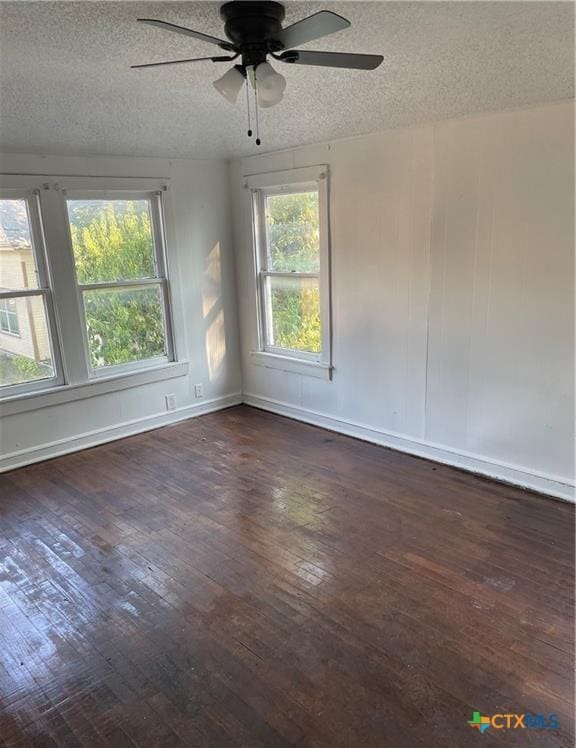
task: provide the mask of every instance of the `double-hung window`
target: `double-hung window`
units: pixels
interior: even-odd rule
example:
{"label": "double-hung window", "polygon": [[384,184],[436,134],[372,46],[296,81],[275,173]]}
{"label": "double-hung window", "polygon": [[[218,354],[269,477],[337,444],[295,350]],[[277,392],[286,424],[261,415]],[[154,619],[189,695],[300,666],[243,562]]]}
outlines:
{"label": "double-hung window", "polygon": [[3,175],[0,196],[0,398],[17,399],[59,385],[112,387],[114,377],[137,374],[140,379],[157,376],[144,369],[155,369],[174,360],[174,356],[164,232],[163,207],[166,185],[164,180],[131,178],[67,177],[60,183],[26,175]]}
{"label": "double-hung window", "polygon": [[160,194],[101,194],[93,193],[68,193],[66,197],[67,211],[83,324],[83,331],[90,372],[94,375],[104,372],[108,374],[114,369],[136,368],[156,362],[167,361],[172,358],[166,272],[161,213]]}
{"label": "double-hung window", "polygon": [[0,195],[0,388],[8,390],[14,394],[45,387],[62,381],[62,372],[59,358],[52,293],[47,266],[37,193],[22,190],[4,190]]}
{"label": "double-hung window", "polygon": [[257,363],[274,366],[276,361],[279,368],[290,369],[289,361],[301,362],[309,366],[291,368],[312,373],[314,369],[330,373],[330,307],[327,184],[327,167],[310,167],[284,172],[247,177],[246,183],[252,192],[259,323],[259,345],[254,357]]}

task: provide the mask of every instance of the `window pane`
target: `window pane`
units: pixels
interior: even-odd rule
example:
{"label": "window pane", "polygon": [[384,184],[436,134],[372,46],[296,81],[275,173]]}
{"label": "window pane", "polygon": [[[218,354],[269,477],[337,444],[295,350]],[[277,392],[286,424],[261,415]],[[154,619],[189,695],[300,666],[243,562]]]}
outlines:
{"label": "window pane", "polygon": [[0,386],[17,384],[54,377],[54,371],[43,296],[38,296],[0,299]]}
{"label": "window pane", "polygon": [[155,277],[154,249],[149,204],[148,200],[97,200],[68,200],[67,205],[78,283],[83,284]]}
{"label": "window pane", "polygon": [[0,289],[5,290],[17,290],[38,287],[35,260],[33,251],[29,219],[26,200],[22,199],[0,199]]}
{"label": "window pane", "polygon": [[162,293],[160,286],[146,287],[88,290],[83,292],[91,366],[95,368],[121,364],[166,355],[164,332]]}
{"label": "window pane", "polygon": [[320,309],[319,282],[317,278],[286,278],[268,277],[268,300],[271,317],[271,339],[268,343],[275,346],[292,350],[319,353],[321,349]]}
{"label": "window pane", "polygon": [[319,211],[317,190],[292,194],[272,195],[265,197],[266,228],[268,261],[268,270],[282,272],[319,272]]}
{"label": "window pane", "polygon": [[6,298],[4,299],[0,299],[0,331],[6,333],[19,336],[20,332],[17,307],[15,299]]}

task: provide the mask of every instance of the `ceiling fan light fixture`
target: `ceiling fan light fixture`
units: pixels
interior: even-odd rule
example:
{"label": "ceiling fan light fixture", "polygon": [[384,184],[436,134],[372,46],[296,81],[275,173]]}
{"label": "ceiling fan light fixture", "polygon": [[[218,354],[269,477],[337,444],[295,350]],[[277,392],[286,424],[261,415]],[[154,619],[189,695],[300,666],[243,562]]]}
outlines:
{"label": "ceiling fan light fixture", "polygon": [[259,102],[259,106],[262,108],[269,108],[276,105],[281,102],[283,98],[283,94],[280,94],[278,97],[270,101],[271,100],[266,100],[260,99]]}
{"label": "ceiling fan light fixture", "polygon": [[256,85],[259,103],[264,108],[272,106],[280,102],[283,97],[284,91],[286,87],[286,79],[280,74],[276,72],[269,63],[265,62],[258,65],[256,69]]}
{"label": "ceiling fan light fixture", "polygon": [[235,104],[240,91],[245,82],[245,78],[235,65],[222,76],[213,83],[214,88],[228,101],[232,104]]}

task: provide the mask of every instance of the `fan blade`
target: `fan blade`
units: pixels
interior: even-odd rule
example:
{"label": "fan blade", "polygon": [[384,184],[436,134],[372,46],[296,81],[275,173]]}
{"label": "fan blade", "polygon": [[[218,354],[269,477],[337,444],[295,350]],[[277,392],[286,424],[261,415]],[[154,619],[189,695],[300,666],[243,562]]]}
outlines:
{"label": "fan blade", "polygon": [[283,29],[275,38],[283,44],[284,49],[290,49],[322,37],[347,28],[351,25],[350,21],[335,13],[330,11],[320,11],[293,24]]}
{"label": "fan blade", "polygon": [[218,46],[223,49],[235,51],[234,45],[224,40],[199,32],[168,22],[160,20],[152,19],[139,18],[138,21],[150,25],[169,31],[189,36]]}
{"label": "fan blade", "polygon": [[311,65],[366,70],[372,70],[379,66],[383,60],[383,56],[379,55],[328,52],[308,51],[288,51],[276,56],[276,59],[289,63],[303,65]]}
{"label": "fan blade", "polygon": [[208,57],[184,59],[180,60],[166,61],[134,65],[131,66],[132,69],[154,67],[169,65],[174,65],[178,64],[205,61],[219,62],[228,61],[236,59],[237,55],[236,56]]}

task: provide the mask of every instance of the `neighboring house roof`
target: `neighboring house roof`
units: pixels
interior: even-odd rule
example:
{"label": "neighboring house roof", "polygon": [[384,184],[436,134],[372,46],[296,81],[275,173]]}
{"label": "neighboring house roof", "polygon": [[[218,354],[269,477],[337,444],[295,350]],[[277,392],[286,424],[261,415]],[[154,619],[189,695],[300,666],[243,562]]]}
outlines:
{"label": "neighboring house roof", "polygon": [[2,200],[0,207],[0,249],[4,251],[8,249],[18,249],[30,247],[30,235],[25,205],[19,200]]}

